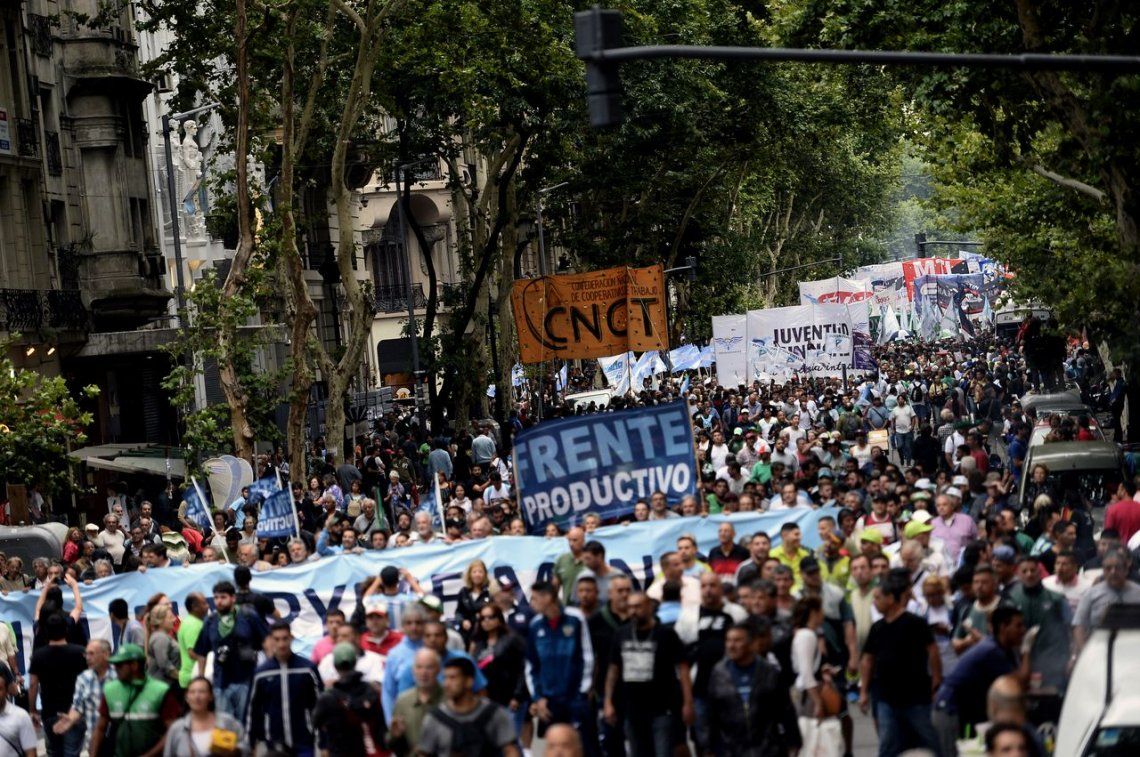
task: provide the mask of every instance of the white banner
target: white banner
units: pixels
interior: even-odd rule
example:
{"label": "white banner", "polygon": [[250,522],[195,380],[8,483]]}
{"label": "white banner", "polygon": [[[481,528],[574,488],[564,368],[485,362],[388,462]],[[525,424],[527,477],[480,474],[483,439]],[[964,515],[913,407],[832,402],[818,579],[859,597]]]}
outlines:
{"label": "white banner", "polygon": [[724,387],[735,387],[748,381],[746,315],[725,315],[712,317],[712,345],[716,359],[717,382]]}
{"label": "white banner", "polygon": [[836,276],[831,278],[815,281],[809,281],[799,282],[800,305],[837,303],[844,304],[852,302],[858,302],[869,299],[872,295],[872,290],[869,282]]}
{"label": "white banner", "polygon": [[803,305],[752,311],[747,313],[749,379],[786,381],[794,374],[807,374],[824,377],[836,377],[853,368],[854,339],[851,318],[845,305]]}

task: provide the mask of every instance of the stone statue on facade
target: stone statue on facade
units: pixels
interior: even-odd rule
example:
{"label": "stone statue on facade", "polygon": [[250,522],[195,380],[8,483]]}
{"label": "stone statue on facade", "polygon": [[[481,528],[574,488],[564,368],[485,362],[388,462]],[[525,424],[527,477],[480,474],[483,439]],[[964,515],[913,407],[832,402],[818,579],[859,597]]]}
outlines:
{"label": "stone statue on facade", "polygon": [[191,119],[183,123],[184,136],[173,152],[173,161],[179,173],[179,183],[184,226],[187,237],[196,238],[205,237],[205,220],[200,195],[203,172],[203,157],[196,138],[198,130],[197,123]]}

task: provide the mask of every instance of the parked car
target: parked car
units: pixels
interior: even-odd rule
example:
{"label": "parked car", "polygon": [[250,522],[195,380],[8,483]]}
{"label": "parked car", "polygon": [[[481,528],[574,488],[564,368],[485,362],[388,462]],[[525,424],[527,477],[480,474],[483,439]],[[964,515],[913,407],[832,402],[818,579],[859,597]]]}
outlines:
{"label": "parked car", "polygon": [[1057,492],[1079,491],[1084,500],[1094,507],[1104,505],[1115,488],[1125,477],[1123,454],[1116,444],[1106,441],[1056,442],[1031,446],[1027,453],[1024,466],[1027,475],[1022,476],[1018,493],[1018,500],[1026,512],[1033,504],[1024,500],[1026,487],[1031,477],[1030,473],[1038,463],[1044,465],[1048,471],[1048,480]]}
{"label": "parked car", "polygon": [[[1044,419],[1039,421],[1032,430],[1028,446],[1031,448],[1043,444],[1051,429],[1048,419]],[[1089,416],[1089,427],[1097,441],[1105,441],[1105,436],[1098,422],[1095,417]]]}
{"label": "parked car", "polygon": [[1120,605],[1110,608],[1101,627],[1092,633],[1073,669],[1057,726],[1054,754],[1075,757],[1132,757],[1140,753],[1140,605]]}

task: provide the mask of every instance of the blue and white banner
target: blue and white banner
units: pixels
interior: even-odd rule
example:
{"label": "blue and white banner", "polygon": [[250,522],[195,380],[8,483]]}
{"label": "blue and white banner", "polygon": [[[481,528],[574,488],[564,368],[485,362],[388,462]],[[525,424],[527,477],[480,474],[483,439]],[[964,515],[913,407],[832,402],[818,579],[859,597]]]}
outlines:
{"label": "blue and white banner", "polygon": [[708,369],[716,362],[713,346],[711,344],[705,346],[700,349],[700,355],[697,367],[699,368]]}
{"label": "blue and white banner", "polygon": [[[550,579],[554,560],[568,549],[564,539],[498,536],[484,540],[373,551],[358,555],[340,555],[265,572],[254,572],[252,588],[273,600],[283,619],[292,625],[297,653],[306,654],[324,633],[323,624],[329,610],[340,609],[350,614],[357,600],[357,586],[390,565],[410,570],[424,588],[444,600],[446,612],[453,613],[463,584],[462,573],[474,559],[482,559],[495,579],[509,578],[514,586],[523,588],[518,597],[524,602],[534,581]],[[647,588],[662,553],[674,549],[678,536],[693,534],[704,553],[715,547],[720,523],[732,523],[739,541],[760,530],[770,534],[775,549],[781,525],[792,520],[801,526],[804,545],[813,549],[819,542],[816,523],[825,515],[836,516],[836,508],[814,509],[803,507],[774,513],[750,513],[684,518],[606,527],[590,535],[603,543],[610,565],[632,576],[637,589]],[[152,595],[161,592],[171,598],[175,613],[182,613],[187,594],[200,591],[212,606],[211,588],[216,582],[233,580],[233,567],[216,563],[156,569],[106,578],[80,587],[85,605],[82,619],[92,638],[111,639],[108,607],[115,598],[126,598],[135,617]],[[31,652],[36,593],[10,592],[0,598],[0,613],[15,631],[19,669],[26,675]],[[70,592],[65,591],[65,611],[73,607]]]}
{"label": "blue and white banner", "polygon": [[191,476],[191,486],[186,488],[183,493],[183,498],[187,505],[186,513],[188,518],[200,527],[202,533],[207,534],[213,531],[213,524],[208,501],[204,495],[196,478]]}
{"label": "blue and white banner", "polygon": [[263,500],[257,525],[257,534],[259,538],[276,538],[294,535],[297,530],[297,522],[295,517],[291,491],[286,488],[272,493]]}
{"label": "blue and white banner", "polygon": [[587,512],[596,512],[604,519],[629,515],[638,499],[648,499],[653,492],[664,491],[671,506],[676,504],[686,495],[696,493],[697,479],[691,423],[686,403],[676,402],[665,405],[568,418],[540,424],[517,435],[514,443],[515,481],[520,494],[521,512],[531,534],[541,533],[549,521],[562,526],[580,520]]}
{"label": "blue and white banner", "polygon": [[598,358],[598,363],[604,374],[613,396],[620,396],[626,394],[631,388],[631,371],[634,360],[634,352],[628,352],[614,357]]}

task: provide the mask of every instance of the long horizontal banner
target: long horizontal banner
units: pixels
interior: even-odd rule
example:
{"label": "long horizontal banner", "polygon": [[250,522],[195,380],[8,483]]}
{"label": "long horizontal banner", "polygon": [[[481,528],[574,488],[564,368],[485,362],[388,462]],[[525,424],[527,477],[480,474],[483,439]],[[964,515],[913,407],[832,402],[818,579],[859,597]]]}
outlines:
{"label": "long horizontal banner", "polygon": [[[498,536],[480,541],[421,546],[332,557],[254,575],[251,588],[270,596],[285,620],[293,625],[296,652],[305,653],[322,637],[326,612],[339,608],[351,614],[356,602],[355,585],[389,565],[408,569],[426,589],[442,599],[448,612],[454,612],[465,568],[475,559],[484,560],[495,579],[508,578],[526,594],[536,580],[549,579],[555,559],[566,550],[565,539]],[[661,553],[674,549],[677,537],[692,533],[705,553],[716,545],[719,524],[732,522],[739,538],[764,530],[778,545],[780,525],[793,520],[801,526],[805,546],[818,546],[817,522],[826,514],[835,517],[836,508],[814,509],[803,507],[774,513],[750,513],[674,519],[601,528],[590,536],[606,545],[608,563],[632,576],[638,589],[647,588]],[[108,607],[113,599],[126,597],[134,615],[155,593],[162,592],[172,600],[176,612],[181,612],[189,592],[203,592],[211,603],[210,589],[217,580],[232,580],[233,570],[229,565],[213,564],[166,568],[116,576],[82,586],[85,622],[92,637],[111,640]],[[31,650],[34,612],[38,593],[11,593],[0,597],[0,611],[16,632],[19,667],[26,672]],[[72,608],[70,592],[65,590],[65,610]]]}
{"label": "long horizontal banner", "polygon": [[530,534],[540,534],[550,521],[563,526],[595,511],[605,519],[631,514],[637,499],[647,499],[656,491],[664,492],[671,506],[687,495],[696,493],[697,477],[691,421],[685,402],[676,402],[665,405],[574,417],[540,424],[520,433],[514,441],[515,478],[520,497],[520,509]]}
{"label": "long horizontal banner", "polygon": [[606,357],[625,351],[668,350],[668,343],[663,266],[658,265],[645,268],[614,268],[584,273],[543,277],[515,281],[511,297],[519,343],[521,363],[532,364],[556,358],[565,359]]}

